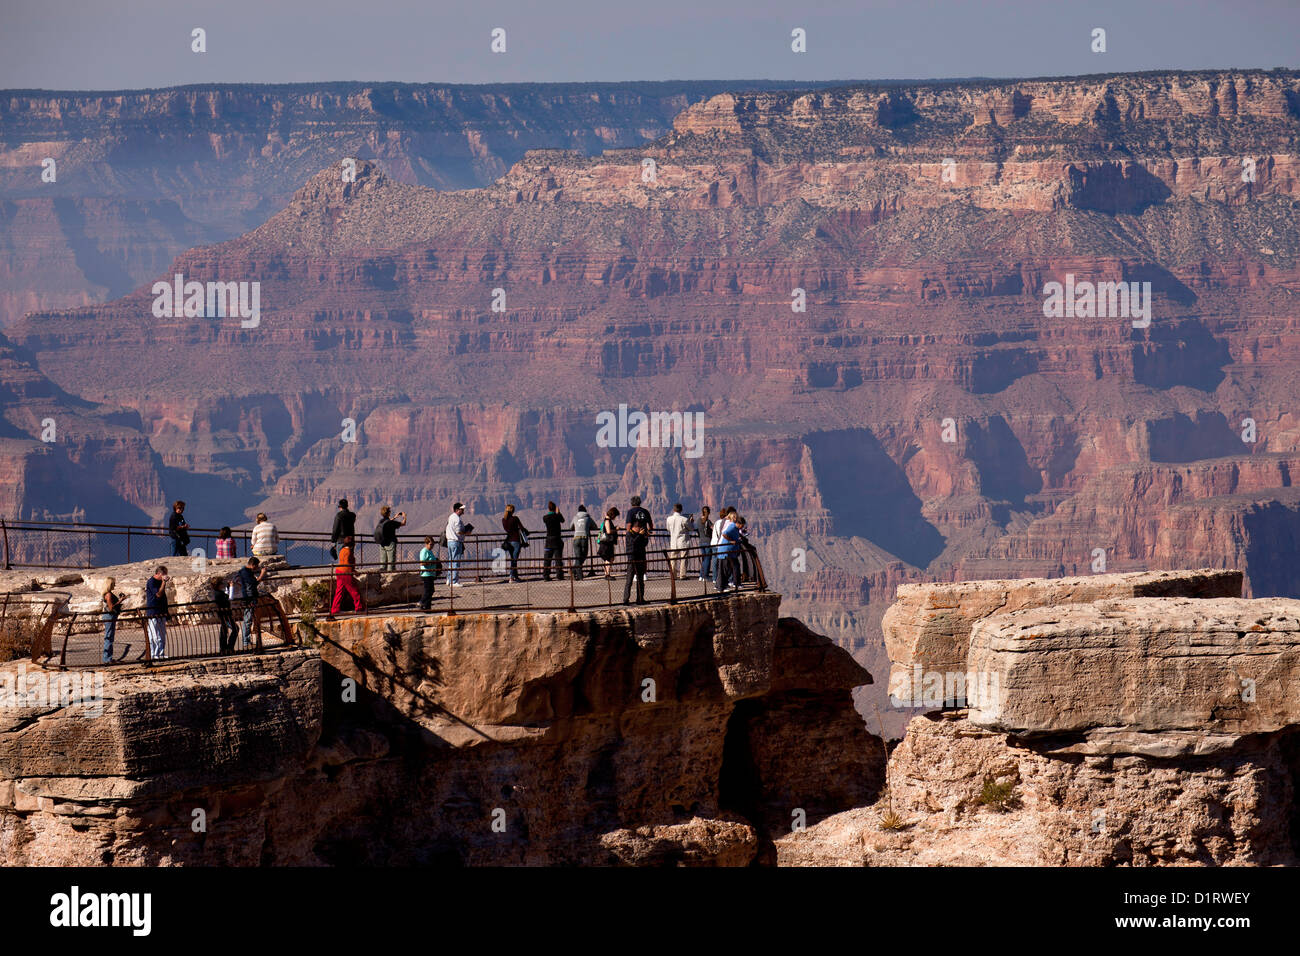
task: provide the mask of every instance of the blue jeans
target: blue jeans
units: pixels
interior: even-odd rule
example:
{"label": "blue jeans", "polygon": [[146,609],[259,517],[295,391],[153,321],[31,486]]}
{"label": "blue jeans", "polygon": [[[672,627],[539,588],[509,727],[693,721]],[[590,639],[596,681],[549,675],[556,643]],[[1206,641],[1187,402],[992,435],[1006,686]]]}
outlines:
{"label": "blue jeans", "polygon": [[705,580],[711,576],[712,566],[712,547],[707,544],[701,544],[701,554],[700,579]]}
{"label": "blue jeans", "polygon": [[513,581],[519,579],[517,564],[523,546],[521,541],[506,541],[506,550],[510,555],[510,576]]}
{"label": "blue jeans", "polygon": [[146,624],[148,635],[151,659],[164,659],[166,655],[166,620],[161,617],[147,618]]}
{"label": "blue jeans", "polygon": [[251,633],[253,629],[254,621],[254,606],[250,604],[243,612],[241,626],[242,642],[242,647],[246,648],[250,647],[251,639]]}
{"label": "blue jeans", "polygon": [[112,660],[117,618],[114,614],[105,613],[100,616],[104,624],[104,633],[102,653],[102,663],[107,664]]}
{"label": "blue jeans", "polygon": [[454,584],[459,582],[459,564],[464,554],[465,547],[463,541],[455,540],[448,540],[448,547],[449,581]]}

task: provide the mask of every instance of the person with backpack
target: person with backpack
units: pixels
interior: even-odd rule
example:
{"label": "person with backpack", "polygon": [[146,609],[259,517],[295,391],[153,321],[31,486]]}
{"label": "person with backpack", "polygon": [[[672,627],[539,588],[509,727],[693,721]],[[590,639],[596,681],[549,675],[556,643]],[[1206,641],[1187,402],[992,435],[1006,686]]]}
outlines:
{"label": "person with backpack", "polygon": [[246,650],[250,647],[255,621],[256,606],[259,598],[258,586],[268,572],[265,567],[258,571],[260,559],[252,555],[238,574],[237,579],[243,610],[241,633],[242,637],[241,647]]}
{"label": "person with backpack", "polygon": [[224,655],[234,653],[236,626],[234,622],[228,582],[220,576],[214,576],[209,579],[208,583],[214,595],[213,599],[219,626],[219,652]]}
{"label": "person with backpack", "polygon": [[354,611],[365,612],[364,604],[355,583],[354,538],[350,536],[344,539],[339,550],[338,563],[334,571],[335,581],[335,591],[329,615],[331,619],[340,612],[343,594],[347,593],[352,602]]}
{"label": "person with backpack", "polygon": [[628,605],[634,578],[637,584],[637,605],[645,604],[646,553],[650,537],[650,530],[645,523],[638,520],[630,523],[627,529],[627,541],[626,550],[627,568],[623,598],[623,603]]}
{"label": "person with backpack", "polygon": [[555,562],[556,580],[564,580],[563,560],[562,556],[564,544],[562,534],[565,518],[558,510],[555,502],[551,501],[548,505],[548,511],[543,517],[545,532],[543,559],[543,581],[550,581],[552,562]]}
{"label": "person with backpack", "polygon": [[330,554],[332,559],[338,559],[338,550],[345,538],[355,536],[355,526],[356,514],[349,509],[349,501],[344,498],[338,500],[338,509],[335,515],[331,533],[331,543]]}
{"label": "person with backpack", "polygon": [[699,581],[708,581],[711,577],[713,523],[711,517],[711,508],[705,504],[701,508],[698,526],[698,540],[701,551]]}
{"label": "person with backpack", "polygon": [[183,516],[186,505],[185,501],[177,500],[173,506],[173,511],[169,518],[168,532],[173,542],[173,556],[187,556],[190,539],[188,531],[188,525]]}
{"label": "person with backpack", "polygon": [[584,504],[580,504],[572,524],[573,536],[574,566],[573,572],[575,580],[582,580],[584,575],[584,564],[587,559],[590,546],[590,534],[594,523]]}
{"label": "person with backpack", "polygon": [[102,654],[102,664],[111,664],[114,647],[116,624],[124,602],[121,596],[113,592],[116,582],[114,578],[110,577],[104,581],[104,587],[101,597],[101,620],[104,625],[104,632]]}
{"label": "person with backpack", "polygon": [[405,525],[407,520],[404,512],[398,512],[397,519],[390,518],[391,508],[386,505],[380,508],[380,520],[374,531],[374,540],[380,546],[381,554],[381,571],[396,571],[396,556],[398,544],[397,535],[397,530]]}
{"label": "person with backpack", "polygon": [[514,504],[507,504],[502,519],[502,524],[505,536],[503,542],[504,549],[510,556],[510,582],[518,582],[522,580],[518,573],[518,560],[526,541],[527,530],[516,513],[516,508]]}
{"label": "person with backpack", "polygon": [[610,507],[602,522],[597,541],[597,556],[605,563],[604,578],[613,580],[613,564],[618,538],[618,528],[615,522],[620,513],[616,507]]}
{"label": "person with backpack", "polygon": [[438,560],[435,548],[435,539],[431,536],[425,536],[424,541],[424,546],[419,554],[420,573],[423,590],[421,601],[419,606],[422,611],[429,612],[431,608],[438,569]]}

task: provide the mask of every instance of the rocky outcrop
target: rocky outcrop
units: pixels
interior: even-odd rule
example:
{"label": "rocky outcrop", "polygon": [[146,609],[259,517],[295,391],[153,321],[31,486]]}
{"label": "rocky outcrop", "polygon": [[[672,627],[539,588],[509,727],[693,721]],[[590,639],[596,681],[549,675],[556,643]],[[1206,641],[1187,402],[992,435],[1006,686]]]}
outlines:
{"label": "rocky outcrop", "polygon": [[789,820],[796,809],[816,820],[874,798],[883,780],[883,746],[863,730],[849,691],[871,678],[828,640],[777,614],[778,595],[745,595],[723,600],[594,613],[379,617],[324,623],[320,650],[297,649],[249,657],[109,668],[97,714],[59,700],[17,710],[0,729],[0,858],[7,864],[525,864],[744,865],[771,851],[769,820]]}
{"label": "rocky outcrop", "polygon": [[918,697],[915,689],[932,673],[943,675],[967,672],[972,627],[985,618],[1031,608],[1056,608],[1063,605],[1086,604],[1112,598],[1159,596],[1202,598],[1241,596],[1242,572],[1206,570],[1195,571],[1139,572],[1050,579],[972,581],[898,586],[896,602],[885,612],[881,626],[891,663],[890,695],[900,702]]}

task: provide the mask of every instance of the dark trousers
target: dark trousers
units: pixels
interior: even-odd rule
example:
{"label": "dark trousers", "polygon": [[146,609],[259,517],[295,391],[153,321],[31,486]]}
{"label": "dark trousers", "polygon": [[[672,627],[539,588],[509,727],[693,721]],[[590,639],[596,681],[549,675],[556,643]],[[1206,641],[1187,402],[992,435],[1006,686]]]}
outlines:
{"label": "dark trousers", "polygon": [[434,588],[436,577],[432,575],[426,575],[422,577],[423,592],[420,606],[421,610],[429,611],[431,607],[432,600],[434,596]]}
{"label": "dark trousers", "polygon": [[556,576],[558,580],[563,580],[564,576],[562,555],[564,546],[562,540],[553,542],[548,541],[544,548],[543,571],[543,580],[547,581],[551,580],[551,573],[552,561],[554,561],[556,570]]}
{"label": "dark trousers", "polygon": [[235,645],[235,638],[237,628],[231,611],[218,611],[219,625],[219,647],[222,654],[233,653]]}
{"label": "dark trousers", "polygon": [[632,584],[635,576],[637,584],[637,603],[644,603],[646,568],[646,561],[645,557],[637,558],[628,557],[627,562],[627,571],[623,596],[623,603],[629,603]]}
{"label": "dark trousers", "polygon": [[187,544],[177,537],[173,537],[173,549],[172,556],[184,557],[187,556]]}
{"label": "dark trousers", "polygon": [[717,590],[722,590],[730,585],[739,586],[739,567],[737,558],[734,554],[722,554],[717,557]]}
{"label": "dark trousers", "polygon": [[574,558],[574,576],[576,580],[583,580],[583,568],[588,556],[589,544],[589,539],[582,537],[575,537],[573,542]]}

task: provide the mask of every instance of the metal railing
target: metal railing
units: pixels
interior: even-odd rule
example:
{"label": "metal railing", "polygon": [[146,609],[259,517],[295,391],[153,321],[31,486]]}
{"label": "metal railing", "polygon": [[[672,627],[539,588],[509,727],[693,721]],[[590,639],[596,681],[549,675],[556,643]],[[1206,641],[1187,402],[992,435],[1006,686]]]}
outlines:
{"label": "metal railing", "polygon": [[[737,549],[727,570],[729,590],[720,591],[716,548],[648,549],[642,561],[624,551],[607,561],[597,555],[594,536],[588,556],[582,560],[567,547],[548,564],[541,548],[519,557],[512,576],[510,558],[463,558],[455,562],[441,553],[436,560],[434,592],[427,608],[422,607],[411,580],[428,569],[417,560],[397,562],[398,574],[387,578],[373,568],[357,568],[352,577],[359,583],[363,607],[344,607],[347,590],[339,594],[337,567],[314,567],[272,574],[262,585],[269,588],[281,574],[305,587],[315,578],[331,581],[330,595],[325,605],[287,614],[277,599],[263,594],[252,607],[242,599],[197,601],[169,605],[163,623],[163,656],[156,657],[150,639],[160,615],[145,607],[122,609],[109,621],[99,608],[70,611],[66,592],[41,592],[4,595],[0,602],[0,634],[6,618],[22,619],[31,630],[31,661],[46,667],[89,667],[253,653],[298,645],[298,626],[323,618],[407,611],[446,614],[519,610],[576,610],[636,603],[668,603],[716,598],[739,591],[765,591],[768,585],[756,550],[745,545]],[[371,609],[364,606],[366,592],[380,597]],[[395,595],[392,590],[405,577],[406,595]],[[244,646],[245,613],[249,612],[248,645]],[[454,588],[449,582],[454,571],[461,584]]]}
{"label": "metal railing", "polygon": [[41,591],[24,593],[4,593],[0,601],[0,661],[14,660],[29,655],[36,661],[38,654],[49,655],[53,628],[59,614],[72,597],[66,592]]}
{"label": "metal railing", "polygon": [[[36,568],[87,570],[147,560],[179,559],[167,527],[71,521],[14,521],[0,517],[0,543],[3,547],[3,569]],[[306,567],[327,565],[332,559],[330,533],[322,531],[278,531],[279,553],[290,565]],[[492,560],[502,548],[504,531],[488,523],[488,519],[479,519],[483,524],[466,541],[468,556],[476,560]],[[216,559],[216,542],[221,529],[189,527],[185,558],[199,551],[208,559]],[[430,531],[397,534],[399,561],[415,561],[427,533],[439,540],[444,526],[440,523]],[[382,551],[369,532],[355,534],[358,564],[379,563]],[[231,530],[236,558],[250,556],[252,528]],[[528,548],[540,551],[544,535],[533,530]],[[652,539],[667,544],[669,534],[663,530],[652,531]],[[572,542],[573,532],[567,529],[562,533],[565,542]],[[594,552],[596,533],[594,526],[590,537]]]}
{"label": "metal railing", "polygon": [[33,642],[31,660],[45,667],[101,666],[265,652],[266,648],[295,646],[297,634],[276,598],[263,594],[255,602],[236,599],[226,602],[211,600],[171,604],[163,614],[146,607],[123,609],[109,619],[100,609],[71,611],[62,606],[51,615],[46,638],[39,646]]}

